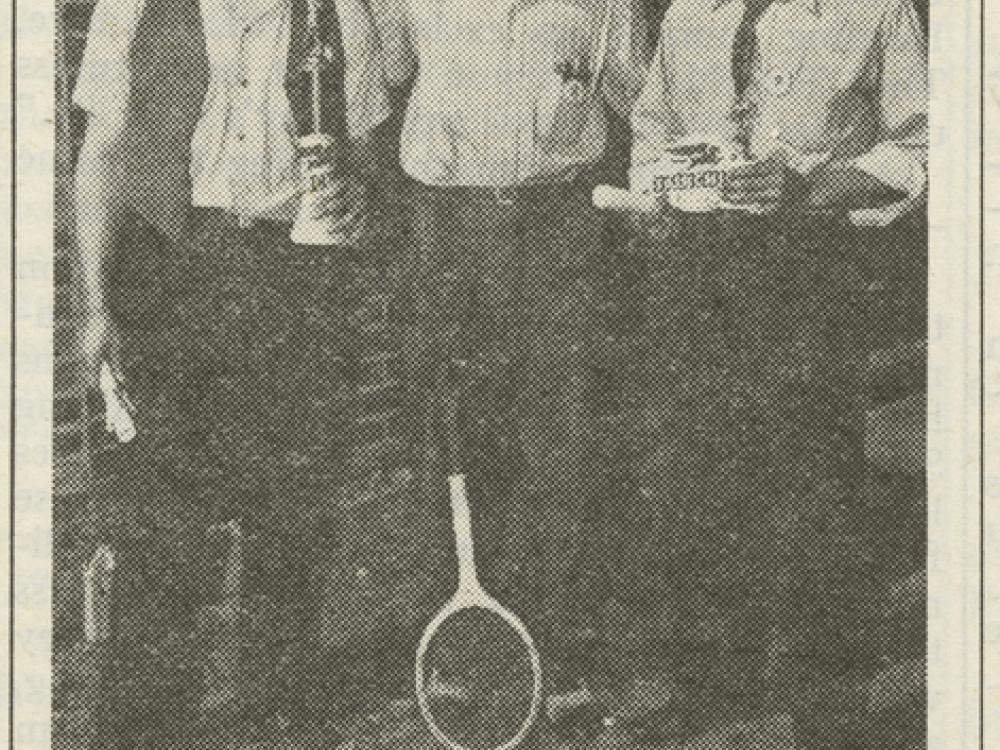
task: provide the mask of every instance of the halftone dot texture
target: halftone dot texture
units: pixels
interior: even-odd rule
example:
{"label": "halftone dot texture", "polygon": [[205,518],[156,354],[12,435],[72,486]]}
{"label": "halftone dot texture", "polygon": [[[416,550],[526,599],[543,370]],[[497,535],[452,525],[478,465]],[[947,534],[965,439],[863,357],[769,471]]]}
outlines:
{"label": "halftone dot texture", "polygon": [[[114,308],[126,332],[130,386],[140,409],[138,440],[118,447],[101,430],[99,401],[82,402],[73,355],[73,243],[61,235],[57,263],[56,436],[54,722],[56,747],[163,748],[433,747],[409,700],[413,654],[421,628],[453,589],[455,571],[443,463],[431,412],[439,363],[455,357],[467,362],[462,436],[483,586],[522,616],[541,647],[549,693],[589,688],[597,704],[541,726],[528,747],[769,748],[916,748],[924,745],[925,517],[922,340],[926,335],[925,234],[917,222],[873,233],[815,219],[690,218],[666,238],[637,237],[588,209],[582,189],[541,190],[514,205],[418,189],[389,180],[374,248],[341,254],[292,247],[283,228],[258,224],[248,231],[207,212],[183,249],[137,227],[114,271]],[[112,639],[82,645],[80,567],[100,542],[115,550]],[[230,537],[211,527],[239,518],[243,553],[234,558]],[[64,74],[71,78],[81,37],[67,30]],[[63,110],[64,170],[72,164],[70,114]],[[66,3],[63,16],[70,27],[87,3]],[[240,574],[236,596],[223,583],[235,564]]]}

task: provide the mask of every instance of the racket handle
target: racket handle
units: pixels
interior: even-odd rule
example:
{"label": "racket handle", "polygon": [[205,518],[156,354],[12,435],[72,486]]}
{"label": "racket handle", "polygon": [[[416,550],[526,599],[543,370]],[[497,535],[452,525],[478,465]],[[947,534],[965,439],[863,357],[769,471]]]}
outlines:
{"label": "racket handle", "polygon": [[594,188],[592,195],[592,203],[597,209],[622,212],[655,213],[657,209],[657,200],[655,196],[650,194],[633,192],[629,190],[608,185],[600,185]]}
{"label": "racket handle", "polygon": [[449,487],[453,518],[453,524],[459,573],[459,590],[466,592],[476,591],[479,587],[475,562],[470,509],[467,498],[465,476],[461,474],[451,474],[449,478]]}

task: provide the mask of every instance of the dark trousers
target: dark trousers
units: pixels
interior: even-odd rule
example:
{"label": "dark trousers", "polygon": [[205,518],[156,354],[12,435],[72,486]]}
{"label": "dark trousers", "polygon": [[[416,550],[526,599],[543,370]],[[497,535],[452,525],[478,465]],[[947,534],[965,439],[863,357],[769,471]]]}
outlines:
{"label": "dark trousers", "polygon": [[[242,712],[255,721],[276,714],[290,720],[329,711],[342,669],[331,666],[322,637],[327,569],[338,542],[337,515],[351,421],[344,371],[353,346],[343,321],[344,294],[350,285],[343,257],[331,249],[297,248],[288,241],[287,227],[263,223],[244,230],[219,212],[198,211],[190,240],[182,244],[157,243],[151,230],[139,230],[119,258],[112,277],[113,311],[124,332],[129,391],[137,405],[138,438],[126,446],[107,443],[95,458],[95,507],[100,541],[108,543],[118,556],[114,656],[108,680],[105,739],[127,746],[139,736],[167,732],[217,708]],[[244,537],[239,602],[227,611],[224,587],[229,539],[213,527],[238,519]]]}
{"label": "dark trousers", "polygon": [[834,221],[813,217],[724,215],[683,217],[669,240],[648,247],[647,324],[650,351],[647,376],[647,419],[653,434],[643,480],[661,517],[649,526],[661,541],[659,602],[674,609],[677,641],[714,639],[730,662],[752,654],[763,682],[750,685],[747,693],[756,700],[782,688],[774,651],[822,660],[822,650],[849,659],[850,618],[856,614],[844,595],[853,564],[850,545],[843,543],[865,474],[863,447],[863,381],[868,321],[855,230]]}
{"label": "dark trousers", "polygon": [[523,615],[554,658],[555,644],[569,639],[569,628],[580,624],[579,565],[581,527],[590,497],[599,494],[593,463],[589,400],[593,397],[590,358],[595,336],[594,278],[603,244],[604,219],[589,206],[588,191],[573,185],[540,188],[504,204],[483,191],[414,186],[414,239],[409,267],[413,317],[406,349],[415,452],[428,498],[448,514],[444,464],[441,460],[440,373],[449,360],[465,362],[460,408],[461,462],[468,476],[480,575],[487,589]]}

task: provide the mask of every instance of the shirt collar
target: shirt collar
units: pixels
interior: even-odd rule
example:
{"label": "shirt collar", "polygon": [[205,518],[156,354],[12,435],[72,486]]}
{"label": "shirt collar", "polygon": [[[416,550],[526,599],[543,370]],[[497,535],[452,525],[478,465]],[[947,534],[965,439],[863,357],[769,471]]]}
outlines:
{"label": "shirt collar", "polygon": [[[821,13],[821,0],[775,0],[776,2],[793,3],[801,5],[818,17]],[[737,0],[713,0],[713,10],[717,10],[723,6]]]}

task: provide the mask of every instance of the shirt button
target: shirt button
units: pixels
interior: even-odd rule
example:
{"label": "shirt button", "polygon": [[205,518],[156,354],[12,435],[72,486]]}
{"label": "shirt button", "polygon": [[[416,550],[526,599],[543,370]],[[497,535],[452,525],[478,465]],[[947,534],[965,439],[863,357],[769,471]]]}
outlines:
{"label": "shirt button", "polygon": [[249,86],[249,80],[245,78],[241,79],[240,84],[243,88],[245,88]]}
{"label": "shirt button", "polygon": [[245,141],[245,134],[240,132],[237,136],[238,141],[241,142]]}

